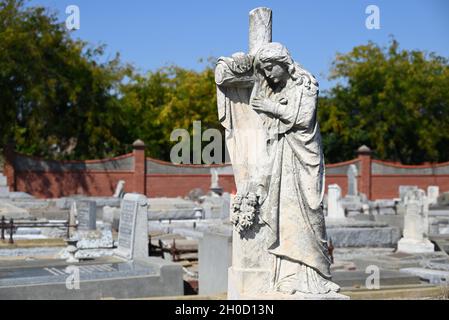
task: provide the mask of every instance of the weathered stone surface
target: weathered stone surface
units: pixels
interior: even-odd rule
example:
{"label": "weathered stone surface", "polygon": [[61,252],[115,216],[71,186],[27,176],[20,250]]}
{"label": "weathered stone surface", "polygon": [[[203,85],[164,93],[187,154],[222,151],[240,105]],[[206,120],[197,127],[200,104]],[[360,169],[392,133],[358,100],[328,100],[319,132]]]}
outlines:
{"label": "weathered stone surface", "polygon": [[129,193],[124,196],[121,207],[120,221],[118,239],[118,247],[115,254],[129,260],[149,257],[148,256],[148,213],[147,215],[148,200],[144,195],[133,193]]}
{"label": "weathered stone surface", "polygon": [[429,203],[429,205],[433,205],[437,204],[438,200],[439,192],[439,186],[428,186],[427,191],[427,195]]}
{"label": "weathered stone surface", "polygon": [[397,228],[391,227],[373,227],[369,228],[353,227],[344,227],[340,228],[328,228],[327,231],[328,238],[332,240],[333,245],[336,247],[393,247],[400,240],[400,232]]}
{"label": "weathered stone surface", "polygon": [[96,202],[92,201],[76,201],[76,205],[78,225],[78,230],[82,231],[89,230],[96,230],[96,215],[97,209]]}
{"label": "weathered stone surface", "polygon": [[348,191],[347,195],[350,196],[358,196],[358,180],[357,182],[358,171],[356,165],[352,164],[351,164],[348,169],[347,173],[348,183]]}
{"label": "weathered stone surface", "polygon": [[[9,268],[1,268],[8,274],[0,279],[0,296],[2,300],[20,300],[24,299],[37,300],[67,300],[71,299],[84,300],[112,298],[121,299],[143,298],[167,296],[183,296],[182,266],[157,258],[148,257],[144,260],[130,261],[125,262],[120,259],[109,257],[109,261],[104,259],[100,262],[94,263],[76,263],[72,265],[61,265],[61,262],[56,260],[43,266],[35,267],[23,267],[13,266]],[[68,290],[67,281],[70,276],[74,277],[78,273],[80,281],[78,289]]]}
{"label": "weathered stone surface", "polygon": [[223,227],[220,231],[212,232],[205,232],[202,238],[199,242],[198,252],[199,256],[199,295],[210,295],[223,293],[227,291],[228,277],[228,269],[232,263],[232,227],[230,224],[227,228]]}
{"label": "weathered stone surface", "polygon": [[104,206],[102,210],[103,210],[103,222],[111,225],[113,230],[118,230],[120,217],[120,208],[105,206]]}
{"label": "weathered stone surface", "polygon": [[123,197],[125,193],[124,192],[125,181],[124,180],[120,180],[117,184],[113,197],[117,198],[121,198]]}
{"label": "weathered stone surface", "polygon": [[398,243],[398,251],[407,253],[434,252],[434,246],[428,239],[428,231],[429,227],[428,214],[428,201],[423,190],[410,189],[404,197],[404,201],[406,208],[406,212],[404,218],[404,236]]}
{"label": "weathered stone surface", "polygon": [[449,271],[445,270],[435,270],[424,268],[404,268],[399,270],[401,271],[401,272],[418,276],[422,279],[427,281],[432,284],[446,284],[446,286],[449,282]]}
{"label": "weathered stone surface", "polygon": [[328,186],[328,195],[327,199],[328,199],[327,205],[328,215],[327,213],[328,218],[335,219],[344,219],[345,217],[345,213],[344,209],[342,205],[341,194],[341,189],[337,184],[333,184]]}
{"label": "weathered stone surface", "polygon": [[[336,298],[339,287],[327,279],[330,275],[330,259],[326,241],[322,238],[325,233],[324,215],[322,209],[324,189],[324,161],[318,124],[315,117],[318,97],[318,83],[312,75],[293,60],[289,52],[281,43],[271,43],[272,12],[267,8],[258,8],[250,11],[250,55],[239,52],[229,57],[219,57],[215,71],[215,81],[217,85],[217,104],[219,120],[226,130],[226,142],[233,167],[237,193],[231,202],[231,221],[234,226],[232,266],[228,275],[228,298],[243,299],[250,297],[272,297],[294,299],[298,296],[306,300],[308,294],[315,299]],[[333,209],[328,205],[328,213]]]}
{"label": "weathered stone surface", "polygon": [[413,185],[403,185],[399,186],[399,198],[401,198],[401,201],[404,202],[404,200],[406,193],[410,190],[418,190],[418,186]]}
{"label": "weathered stone surface", "polygon": [[79,240],[76,245],[78,249],[100,249],[113,248],[113,242],[112,233],[110,229],[105,229],[98,231],[78,231],[77,234]]}
{"label": "weathered stone surface", "polygon": [[6,219],[11,219],[9,218],[16,219],[27,219],[31,217],[29,211],[18,207],[6,201],[0,200],[0,217],[4,215]]}

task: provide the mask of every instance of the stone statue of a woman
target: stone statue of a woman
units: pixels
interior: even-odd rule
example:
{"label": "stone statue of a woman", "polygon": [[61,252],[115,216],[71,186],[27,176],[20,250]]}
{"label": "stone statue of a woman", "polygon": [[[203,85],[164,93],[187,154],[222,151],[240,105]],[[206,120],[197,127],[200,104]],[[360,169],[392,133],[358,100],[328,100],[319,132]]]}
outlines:
{"label": "stone statue of a woman", "polygon": [[[228,58],[219,59],[216,71],[219,117],[226,130],[226,139],[232,162],[238,191],[232,207],[231,220],[235,226],[235,231],[240,237],[234,240],[233,265],[230,271],[230,290],[236,290],[242,294],[253,293],[309,294],[315,296],[332,294],[339,291],[339,286],[331,281],[330,269],[331,259],[328,251],[322,203],[324,192],[324,162],[317,113],[318,83],[312,75],[292,60],[290,53],[282,44],[270,42],[262,45],[254,56],[240,53]],[[256,154],[256,163],[249,163],[250,154]],[[250,131],[241,130],[249,127]]]}
{"label": "stone statue of a woman", "polygon": [[318,83],[312,75],[292,60],[291,55],[285,47],[278,43],[268,43],[260,48],[255,57],[254,65],[256,81],[249,104],[260,114],[267,136],[267,151],[270,165],[265,167],[267,171],[262,176],[267,178],[259,183],[257,190],[260,208],[260,218],[269,228],[271,236],[268,240],[268,252],[275,256],[274,286],[277,291],[292,294],[296,292],[315,294],[323,294],[339,290],[338,286],[330,281],[330,267],[331,261],[328,250],[322,204],[324,192],[324,163],[319,126],[317,120]]}

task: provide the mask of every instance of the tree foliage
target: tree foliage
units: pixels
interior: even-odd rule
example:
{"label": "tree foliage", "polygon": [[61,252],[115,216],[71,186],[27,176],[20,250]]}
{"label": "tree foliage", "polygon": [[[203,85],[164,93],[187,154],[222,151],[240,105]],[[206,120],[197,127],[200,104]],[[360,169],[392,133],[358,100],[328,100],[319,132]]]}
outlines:
{"label": "tree foliage", "polygon": [[101,157],[112,154],[120,148],[121,142],[118,133],[122,126],[119,121],[120,109],[117,98],[118,86],[128,70],[120,65],[118,56],[105,63],[99,63],[98,59],[103,55],[104,47],[91,48],[83,41],[73,40],[64,25],[57,22],[56,16],[40,7],[25,7],[22,0],[0,1],[0,121],[0,137],[2,144],[14,139],[18,150],[30,154],[48,156],[61,156],[78,158]]}
{"label": "tree foliage", "polygon": [[171,146],[176,142],[170,142],[170,135],[174,129],[185,129],[192,133],[192,125],[194,121],[201,121],[202,131],[211,128],[220,128],[217,117],[216,106],[216,91],[214,79],[214,72],[211,66],[206,67],[203,71],[199,72],[188,70],[175,66],[171,66],[149,73],[145,76],[135,74],[131,82],[121,87],[123,96],[120,102],[124,109],[127,116],[125,120],[128,131],[128,136],[133,139],[139,138],[145,141],[148,146],[147,150],[149,154],[160,159],[169,160]]}
{"label": "tree foliage", "polygon": [[421,51],[400,50],[398,42],[393,39],[388,47],[383,48],[373,43],[355,47],[350,53],[337,55],[332,67],[330,79],[343,80],[329,91],[327,95],[320,101],[319,115],[326,157],[332,162],[347,160],[354,157],[354,151],[364,143],[376,151],[376,157],[409,164],[449,160],[449,150],[446,146],[449,142],[449,69],[448,60],[433,53],[427,54]]}
{"label": "tree foliage", "polygon": [[[191,133],[193,121],[201,120],[202,129],[216,128],[222,130],[217,118],[213,65],[209,64],[200,72],[172,66],[144,74],[121,62],[118,55],[110,60],[104,59],[104,46],[93,47],[81,40],[74,40],[71,34],[52,12],[39,7],[26,7],[23,0],[0,0],[0,146],[11,140],[15,141],[17,150],[28,154],[48,157],[76,159],[97,158],[122,154],[130,151],[133,140],[142,139],[148,145],[147,152],[153,157],[169,160],[170,149],[175,142],[169,141],[173,129],[188,129]],[[449,64],[446,58],[416,50],[408,51],[399,49],[398,42],[393,39],[388,47],[380,47],[373,43],[356,47],[349,53],[336,55],[329,78],[339,82],[321,97],[318,112],[326,160],[331,163],[354,158],[356,149],[364,143],[376,151],[376,158],[412,163],[449,160]]]}

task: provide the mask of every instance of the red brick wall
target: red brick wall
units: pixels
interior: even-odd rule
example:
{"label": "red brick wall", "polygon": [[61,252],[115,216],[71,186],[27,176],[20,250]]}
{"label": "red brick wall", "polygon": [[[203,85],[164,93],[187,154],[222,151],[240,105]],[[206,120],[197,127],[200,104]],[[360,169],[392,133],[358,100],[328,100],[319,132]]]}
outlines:
{"label": "red brick wall", "polygon": [[[156,174],[146,174],[147,188],[147,196],[152,197],[171,197],[186,196],[192,189],[199,188],[206,192],[209,191],[211,180],[211,176],[206,174],[184,175]],[[235,184],[233,175],[220,175],[219,180],[219,185],[223,188],[224,192],[235,193]]]}
{"label": "red brick wall", "polygon": [[[95,196],[112,196],[119,180],[125,180],[125,192],[138,192],[143,193],[150,197],[169,197],[186,196],[192,189],[200,188],[207,192],[210,186],[211,177],[208,173],[211,167],[226,169],[227,165],[203,166],[180,166],[153,160],[144,157],[144,144],[140,142],[135,144],[133,153],[110,159],[83,161],[49,161],[21,155],[22,159],[22,165],[18,167],[14,159],[17,155],[6,147],[4,173],[7,177],[9,186],[11,191],[23,191],[40,198],[50,198],[81,194]],[[325,182],[327,190],[329,184],[338,184],[342,189],[342,196],[347,194],[347,178],[345,172],[349,164],[358,164],[359,168],[358,186],[360,191],[372,199],[393,198],[398,197],[398,190],[400,185],[416,185],[425,190],[430,185],[440,186],[440,192],[449,191],[449,163],[415,166],[405,166],[398,164],[371,159],[371,155],[364,150],[356,159],[336,164],[327,165]],[[233,175],[221,173],[219,183],[225,192],[236,193]],[[157,163],[162,173],[150,173],[146,167],[147,160]],[[74,170],[69,170],[71,165],[79,166]],[[36,163],[40,165],[34,167],[28,163]],[[400,174],[386,174],[389,172],[400,172]]]}
{"label": "red brick wall", "polygon": [[125,191],[130,193],[133,183],[133,172],[119,172],[85,171],[83,172],[16,172],[16,191],[23,191],[39,198],[54,198],[72,195],[81,194],[93,196],[112,196],[119,180],[125,180]]}

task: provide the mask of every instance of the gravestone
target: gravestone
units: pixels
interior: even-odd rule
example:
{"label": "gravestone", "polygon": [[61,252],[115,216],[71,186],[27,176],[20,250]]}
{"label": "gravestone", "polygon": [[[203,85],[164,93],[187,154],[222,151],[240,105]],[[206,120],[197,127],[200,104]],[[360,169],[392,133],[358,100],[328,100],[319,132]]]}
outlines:
{"label": "gravestone", "polygon": [[124,188],[125,182],[124,180],[120,180],[117,185],[113,197],[118,198],[123,198],[124,194]]}
{"label": "gravestone", "polygon": [[228,223],[215,226],[204,232],[203,236],[199,241],[198,253],[199,261],[199,295],[213,295],[225,293],[227,291],[228,277],[228,269],[232,263],[232,225]]}
{"label": "gravestone", "polygon": [[148,257],[148,215],[147,211],[148,203],[148,199],[144,195],[133,193],[129,193],[124,196],[121,206],[118,239],[118,247],[115,254],[129,260],[137,258],[143,258]]}
{"label": "gravestone", "polygon": [[322,205],[324,190],[324,161],[318,124],[315,117],[318,97],[318,83],[313,75],[295,62],[287,48],[278,42],[272,42],[272,11],[268,8],[256,8],[249,13],[249,54],[238,52],[229,57],[220,57],[215,68],[215,81],[217,85],[217,105],[219,121],[225,129],[226,143],[232,164],[237,191],[231,205],[231,222],[233,226],[232,263],[228,275],[228,299],[257,299],[264,298],[287,299],[347,299],[338,293],[340,287],[330,281],[330,258],[327,244],[321,237],[326,233]]}
{"label": "gravestone", "polygon": [[68,237],[70,238],[75,234],[76,230],[76,219],[78,215],[77,210],[76,202],[73,202],[70,209],[69,216],[69,228]]}
{"label": "gravestone", "polygon": [[60,260],[29,261],[13,263],[0,261],[0,300],[87,300],[111,298],[118,299],[126,299],[171,296],[179,296],[183,295],[182,267],[161,258],[149,257],[144,261],[125,261],[116,257],[103,257],[103,258],[72,264],[68,264]]}
{"label": "gravestone", "polygon": [[403,185],[399,186],[399,197],[401,200],[401,202],[404,202],[404,200],[406,193],[410,190],[418,190],[418,186],[406,185]]}
{"label": "gravestone", "polygon": [[398,252],[409,253],[421,253],[434,252],[434,245],[428,240],[428,203],[424,191],[420,189],[409,189],[404,197],[405,208],[404,225],[404,236],[398,243]]}
{"label": "gravestone", "polygon": [[438,203],[437,202],[439,194],[439,187],[437,186],[428,186],[427,191],[427,198],[428,196],[429,205],[433,205]]}
{"label": "gravestone", "polygon": [[211,174],[211,182],[210,191],[211,191],[213,195],[220,195],[223,193],[223,189],[219,184],[219,177],[218,170],[214,168],[213,168],[210,170]]}
{"label": "gravestone", "polygon": [[97,207],[95,201],[77,201],[76,207],[78,220],[78,231],[89,231],[96,230],[96,213]]}
{"label": "gravestone", "polygon": [[326,216],[330,219],[344,219],[345,217],[345,212],[343,207],[341,203],[341,189],[337,184],[333,184],[328,186],[328,216]]}
{"label": "gravestone", "polygon": [[1,172],[0,174],[0,198],[5,197],[3,198],[7,198],[9,195],[9,188],[7,184],[7,180],[6,176],[4,176]]}
{"label": "gravestone", "polygon": [[353,164],[351,164],[348,169],[347,173],[348,183],[348,196],[358,196],[358,189],[357,178],[358,174],[357,167]]}

